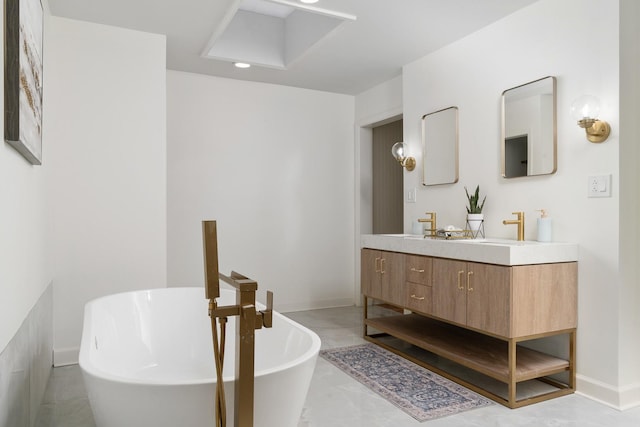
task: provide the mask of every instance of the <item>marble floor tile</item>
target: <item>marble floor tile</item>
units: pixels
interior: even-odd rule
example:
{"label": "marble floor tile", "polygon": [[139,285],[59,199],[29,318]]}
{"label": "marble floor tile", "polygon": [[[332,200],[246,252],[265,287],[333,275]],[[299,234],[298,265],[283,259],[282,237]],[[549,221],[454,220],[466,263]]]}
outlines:
{"label": "marble floor tile", "polygon": [[79,365],[71,365],[53,369],[48,382],[35,424],[36,427],[95,427],[94,421]]}
{"label": "marble floor tile", "polygon": [[[621,412],[577,394],[567,396],[513,410],[498,404],[443,418],[420,423],[322,358],[319,358],[298,427],[509,427],[640,427],[640,407]],[[94,427],[94,423],[79,367],[75,365],[53,369],[37,419],[36,427]],[[331,348],[365,343],[362,337],[362,311],[357,306],[287,313],[285,315],[316,332],[322,340],[322,348]]]}

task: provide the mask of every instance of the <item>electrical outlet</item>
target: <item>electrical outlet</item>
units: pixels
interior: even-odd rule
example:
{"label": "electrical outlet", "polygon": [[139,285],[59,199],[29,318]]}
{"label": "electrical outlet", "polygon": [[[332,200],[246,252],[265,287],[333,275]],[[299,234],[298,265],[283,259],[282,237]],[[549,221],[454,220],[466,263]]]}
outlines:
{"label": "electrical outlet", "polygon": [[587,190],[587,194],[589,198],[606,197],[611,197],[611,174],[607,175],[594,175],[588,177]]}
{"label": "electrical outlet", "polygon": [[416,203],[416,198],[417,190],[416,188],[412,188],[407,191],[406,200],[407,203]]}

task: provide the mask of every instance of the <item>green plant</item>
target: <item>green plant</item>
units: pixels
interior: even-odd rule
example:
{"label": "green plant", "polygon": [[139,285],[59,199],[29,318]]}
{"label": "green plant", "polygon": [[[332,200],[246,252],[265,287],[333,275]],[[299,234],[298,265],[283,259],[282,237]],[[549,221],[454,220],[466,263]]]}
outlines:
{"label": "green plant", "polygon": [[483,198],[482,203],[478,204],[479,198],[479,184],[475,190],[474,194],[470,196],[466,186],[465,188],[465,192],[469,202],[469,206],[466,208],[469,215],[470,214],[478,214],[482,213],[483,206],[486,200],[486,196]]}

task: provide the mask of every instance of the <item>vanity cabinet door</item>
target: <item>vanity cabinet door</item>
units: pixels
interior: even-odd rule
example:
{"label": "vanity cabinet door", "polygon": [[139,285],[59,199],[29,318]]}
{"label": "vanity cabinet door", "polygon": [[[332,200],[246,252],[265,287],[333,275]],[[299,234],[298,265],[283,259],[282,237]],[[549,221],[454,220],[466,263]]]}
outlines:
{"label": "vanity cabinet door", "polygon": [[404,288],[404,254],[399,253],[367,249],[362,249],[361,254],[361,292],[368,297],[381,300],[393,304],[400,305],[404,304],[405,297]]}
{"label": "vanity cabinet door", "polygon": [[462,325],[466,325],[466,310],[467,290],[466,286],[467,280],[467,262],[446,259],[434,258],[432,262],[433,274],[433,285],[432,283],[433,303],[432,312],[434,316]]}
{"label": "vanity cabinet door", "polygon": [[361,291],[365,296],[377,299],[382,298],[381,282],[380,277],[381,251],[366,249],[362,249],[361,254]]}
{"label": "vanity cabinet door", "polygon": [[512,267],[475,263],[469,262],[467,266],[467,326],[483,331],[505,337],[509,337],[511,332],[510,327],[511,299],[511,277]]}
{"label": "vanity cabinet door", "polygon": [[390,252],[382,252],[381,267],[381,285],[382,299],[394,305],[403,306],[405,302],[405,279],[404,277],[405,255],[400,253]]}
{"label": "vanity cabinet door", "polygon": [[511,267],[443,259],[433,259],[433,315],[452,322],[496,335],[508,337],[510,333]]}

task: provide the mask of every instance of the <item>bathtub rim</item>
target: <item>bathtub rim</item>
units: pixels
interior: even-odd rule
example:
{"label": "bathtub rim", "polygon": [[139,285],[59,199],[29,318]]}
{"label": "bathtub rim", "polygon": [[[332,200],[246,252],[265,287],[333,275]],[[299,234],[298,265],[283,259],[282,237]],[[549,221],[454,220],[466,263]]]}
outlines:
{"label": "bathtub rim", "polygon": [[[190,287],[176,287],[154,288],[114,293],[93,299],[85,304],[83,316],[83,324],[78,363],[83,374],[88,374],[99,379],[125,384],[155,386],[180,386],[210,384],[217,382],[215,375],[199,379],[177,380],[156,380],[148,378],[142,379],[114,374],[100,368],[90,361],[89,355],[91,342],[90,332],[87,321],[90,315],[91,307],[106,299],[127,295],[147,293],[155,291],[166,292],[178,292],[182,290],[201,290],[204,299],[204,287],[194,286]],[[321,345],[321,340],[315,332],[274,310],[273,316],[298,329],[307,334],[311,337],[311,345],[303,354],[288,362],[269,368],[255,372],[255,379],[292,368],[317,358]],[[223,376],[223,383],[235,381],[235,374]],[[220,292],[235,293],[233,289],[221,287]],[[265,307],[262,303],[256,302],[257,309],[264,309]],[[226,351],[234,351],[227,346]]]}

